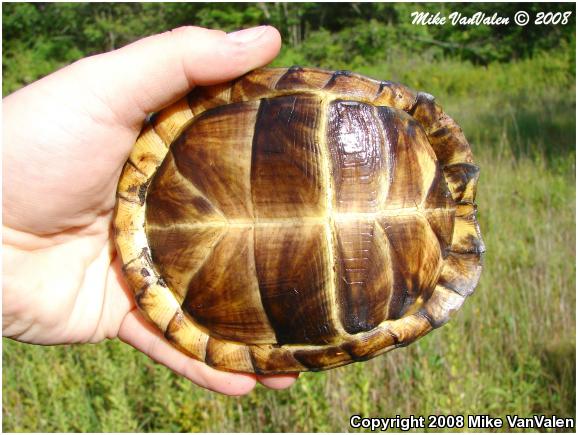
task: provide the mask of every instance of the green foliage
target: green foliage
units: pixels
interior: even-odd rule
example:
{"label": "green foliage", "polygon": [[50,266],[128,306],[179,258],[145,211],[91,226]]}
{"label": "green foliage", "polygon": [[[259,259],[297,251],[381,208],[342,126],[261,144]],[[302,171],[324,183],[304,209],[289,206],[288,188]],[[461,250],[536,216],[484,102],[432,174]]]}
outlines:
{"label": "green foliage", "polygon": [[[266,22],[278,23],[288,43],[275,65],[305,64],[337,69],[348,68],[373,77],[398,81],[433,94],[462,127],[482,170],[478,191],[479,218],[488,252],[480,285],[451,322],[412,345],[370,361],[320,373],[307,373],[288,391],[274,392],[261,387],[244,398],[225,397],[201,390],[118,341],[95,345],[40,347],[3,340],[3,431],[249,431],[349,431],[349,415],[378,416],[448,414],[489,414],[493,416],[542,414],[568,417],[575,416],[575,326],[576,322],[575,265],[575,30],[561,29],[490,29],[414,28],[406,18],[412,10],[510,10],[521,5],[337,4],[221,4],[217,7],[203,3],[83,4],[3,4],[4,92],[8,92],[82,56],[118,47],[139,37],[189,23],[230,29]],[[567,4],[524,4],[524,10],[573,7]],[[451,46],[425,42],[420,39],[450,42]]]}
{"label": "green foliage", "polygon": [[284,40],[282,59],[296,63],[336,69],[343,67],[356,68],[382,62],[397,63],[399,58],[408,56],[419,58],[422,63],[449,58],[487,65],[493,63],[529,58],[554,48],[570,55],[569,72],[575,73],[575,5],[562,3],[525,3],[523,8],[534,16],[538,12],[573,11],[568,25],[488,26],[426,26],[412,24],[411,12],[420,11],[447,15],[456,10],[468,17],[479,11],[491,15],[495,12],[511,19],[520,5],[503,3],[446,4],[374,3],[303,3],[126,3],[6,3],[3,8],[3,91],[4,95],[47,74],[57,68],[85,56],[117,48],[144,36],[191,24],[220,29],[227,31],[264,23],[276,26],[282,33]]}

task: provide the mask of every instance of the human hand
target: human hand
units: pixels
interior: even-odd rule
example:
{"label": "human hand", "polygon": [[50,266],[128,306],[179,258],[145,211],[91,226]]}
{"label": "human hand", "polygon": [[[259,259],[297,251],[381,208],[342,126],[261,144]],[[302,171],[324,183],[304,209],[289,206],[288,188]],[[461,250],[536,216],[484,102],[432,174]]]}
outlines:
{"label": "human hand", "polygon": [[256,380],[271,388],[286,388],[294,382],[295,376],[259,376],[221,372],[189,357],[170,346],[157,331],[146,322],[136,308],[132,293],[125,284],[110,232],[116,187],[120,173],[148,113],[159,110],[182,97],[196,85],[207,85],[229,80],[273,60],[280,47],[280,35],[272,27],[260,27],[231,34],[199,28],[185,27],[147,38],[112,52],[83,59],[6,97],[3,102],[3,271],[3,335],[23,342],[45,344],[97,342],[117,337],[199,385],[225,394],[238,395],[247,393],[254,388]]}

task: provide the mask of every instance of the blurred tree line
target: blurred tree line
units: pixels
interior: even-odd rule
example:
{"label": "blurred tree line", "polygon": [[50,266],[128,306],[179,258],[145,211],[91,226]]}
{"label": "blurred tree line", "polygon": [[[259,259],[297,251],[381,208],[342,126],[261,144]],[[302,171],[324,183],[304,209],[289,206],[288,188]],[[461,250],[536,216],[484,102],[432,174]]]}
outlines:
{"label": "blurred tree line", "polygon": [[[425,62],[450,57],[482,65],[530,57],[542,51],[560,50],[572,54],[575,50],[575,3],[479,3],[475,4],[343,3],[306,3],[4,3],[2,12],[3,26],[3,94],[7,93],[81,57],[114,49],[144,36],[191,24],[229,31],[260,24],[272,24],[280,30],[284,39],[284,46],[280,61],[332,68],[351,67],[382,61],[394,62],[399,55],[416,55]],[[511,18],[507,26],[413,25],[411,15],[413,11],[439,12],[446,16],[455,10],[468,17],[479,11]],[[533,18],[538,11],[555,12],[573,11],[567,25],[529,25],[521,27],[512,23],[514,14],[519,9],[527,11]]]}

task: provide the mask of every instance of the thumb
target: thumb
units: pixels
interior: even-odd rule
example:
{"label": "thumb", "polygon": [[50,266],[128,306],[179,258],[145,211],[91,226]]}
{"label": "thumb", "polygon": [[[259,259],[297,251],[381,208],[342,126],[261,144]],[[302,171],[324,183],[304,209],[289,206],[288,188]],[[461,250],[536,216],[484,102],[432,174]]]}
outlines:
{"label": "thumb", "polygon": [[127,126],[139,125],[148,113],[159,110],[182,97],[196,85],[208,85],[233,79],[253,69],[267,64],[277,55],[282,41],[277,30],[269,26],[261,26],[227,34],[223,32],[196,27],[183,27],[164,33],[145,38],[112,52],[83,59],[75,65],[81,75],[91,83],[93,90]]}

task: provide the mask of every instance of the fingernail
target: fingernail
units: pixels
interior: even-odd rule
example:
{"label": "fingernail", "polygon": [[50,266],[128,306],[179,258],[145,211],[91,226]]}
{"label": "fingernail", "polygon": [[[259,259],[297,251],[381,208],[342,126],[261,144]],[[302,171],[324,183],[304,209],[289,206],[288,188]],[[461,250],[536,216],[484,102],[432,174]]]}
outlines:
{"label": "fingernail", "polygon": [[227,34],[227,37],[232,40],[238,42],[246,43],[251,42],[259,38],[266,31],[268,26],[260,26],[258,27],[250,28],[237,31]]}

